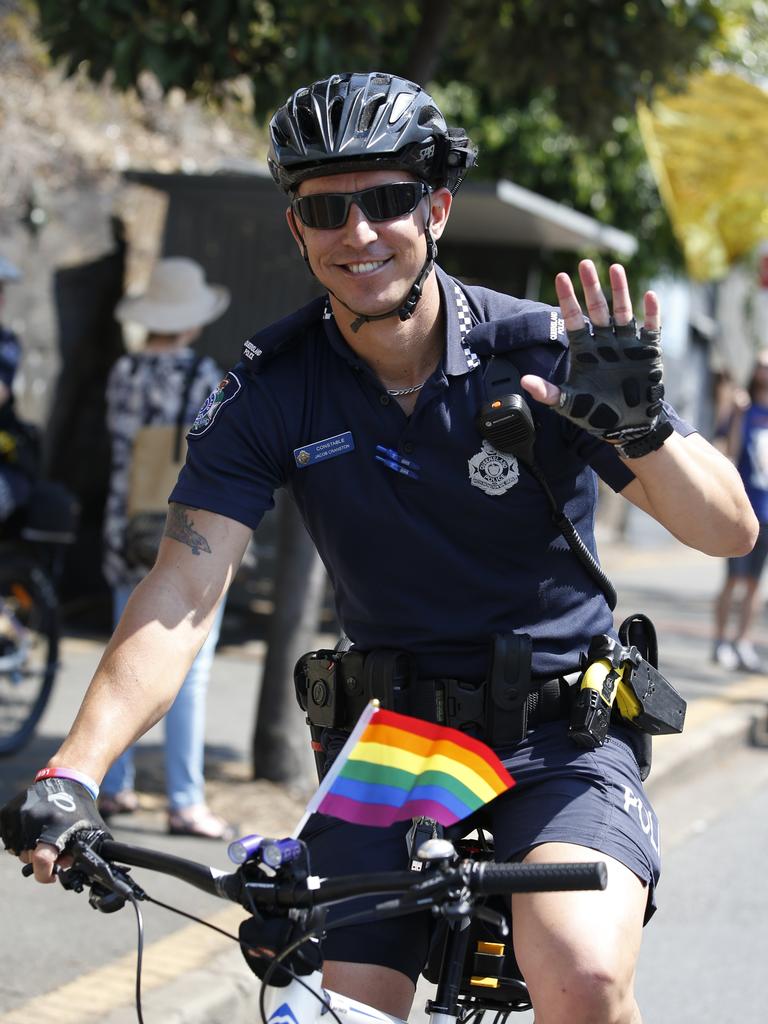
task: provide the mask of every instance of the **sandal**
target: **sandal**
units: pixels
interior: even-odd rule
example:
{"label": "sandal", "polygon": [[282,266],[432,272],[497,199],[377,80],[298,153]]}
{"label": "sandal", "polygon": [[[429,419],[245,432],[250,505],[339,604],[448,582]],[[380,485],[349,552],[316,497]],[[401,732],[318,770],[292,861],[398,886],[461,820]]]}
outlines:
{"label": "sandal", "polygon": [[101,816],[105,819],[118,814],[132,814],[139,808],[139,801],[137,793],[133,790],[124,790],[113,794],[102,793],[98,800],[98,809]]}
{"label": "sandal", "polygon": [[230,841],[236,837],[237,833],[236,828],[221,817],[213,813],[207,805],[201,804],[169,811],[168,820],[168,830],[171,835],[181,835],[225,841]]}

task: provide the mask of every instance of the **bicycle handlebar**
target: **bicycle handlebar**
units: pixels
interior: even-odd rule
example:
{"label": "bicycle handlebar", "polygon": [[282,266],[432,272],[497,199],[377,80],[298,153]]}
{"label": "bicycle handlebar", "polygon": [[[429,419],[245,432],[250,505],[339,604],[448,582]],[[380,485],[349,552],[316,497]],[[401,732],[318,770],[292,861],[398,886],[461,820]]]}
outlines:
{"label": "bicycle handlebar", "polygon": [[95,845],[98,854],[108,861],[147,869],[175,877],[211,895],[239,903],[247,908],[251,906],[303,909],[358,896],[397,892],[409,892],[425,898],[459,885],[478,895],[505,894],[542,891],[600,890],[607,886],[607,871],[604,863],[524,864],[517,863],[503,864],[486,861],[462,860],[421,875],[412,871],[387,872],[376,875],[364,874],[318,880],[310,886],[305,882],[279,882],[267,878],[257,881],[244,879],[240,871],[225,873],[208,866],[169,854],[102,838]]}
{"label": "bicycle handlebar", "polygon": [[[605,863],[530,864],[499,864],[486,860],[458,859],[452,844],[437,839],[421,848],[425,870],[353,875],[325,879],[306,874],[310,868],[305,848],[301,857],[287,861],[282,876],[271,877],[259,869],[262,862],[250,858],[231,874],[175,855],[111,840],[101,831],[76,832],[68,846],[73,866],[60,872],[63,887],[79,892],[89,886],[91,906],[108,914],[131,902],[136,913],[139,931],[136,977],[136,1005],[139,1022],[143,1020],[141,1003],[142,919],[138,901],[153,900],[127,872],[127,867],[137,867],[172,876],[209,894],[238,903],[255,916],[260,931],[255,939],[231,936],[248,954],[248,962],[263,981],[259,1003],[264,1024],[276,1015],[268,1014],[264,1005],[267,986],[275,983],[275,967],[304,993],[304,989],[339,1021],[318,981],[323,958],[316,940],[308,958],[299,951],[325,928],[324,906],[354,897],[399,894],[373,908],[367,919],[430,910],[460,924],[459,930],[475,916],[504,926],[504,917],[488,907],[479,906],[474,896],[542,891],[606,889],[607,871]],[[467,938],[453,950],[438,989],[439,1000],[454,1011],[439,1010],[441,1016],[456,1017],[459,1009],[459,973]],[[259,959],[267,961],[266,972],[253,965]],[[21,869],[26,876],[33,872],[31,863]],[[353,913],[335,925],[360,917]],[[365,1020],[370,1018],[369,1008],[362,1006]],[[316,983],[302,978],[311,971]],[[293,922],[284,913],[294,909]]]}
{"label": "bicycle handlebar", "polygon": [[[474,864],[479,879],[473,889],[474,893],[483,894],[517,893],[543,891],[568,891],[594,889],[605,890],[607,883],[607,869],[604,862],[526,864],[522,863],[498,863],[487,861]],[[511,888],[506,888],[507,878],[512,884]]]}

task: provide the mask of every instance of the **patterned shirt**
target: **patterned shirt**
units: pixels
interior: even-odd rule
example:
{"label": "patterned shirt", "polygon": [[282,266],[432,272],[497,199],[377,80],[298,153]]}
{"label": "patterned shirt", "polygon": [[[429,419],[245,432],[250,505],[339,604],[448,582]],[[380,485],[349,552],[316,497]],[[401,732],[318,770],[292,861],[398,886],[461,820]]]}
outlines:
{"label": "patterned shirt", "polygon": [[[141,426],[171,424],[176,422],[187,376],[196,355],[190,348],[122,356],[114,365],[107,382],[107,427],[111,436],[112,462],[109,489],[105,510],[103,572],[110,586],[136,584],[146,572],[142,569],[128,567],[122,553],[127,520],[126,509],[130,460],[134,438]],[[223,373],[212,358],[204,357],[199,363],[191,389],[184,419],[186,424],[191,423],[204,400],[216,387]]]}

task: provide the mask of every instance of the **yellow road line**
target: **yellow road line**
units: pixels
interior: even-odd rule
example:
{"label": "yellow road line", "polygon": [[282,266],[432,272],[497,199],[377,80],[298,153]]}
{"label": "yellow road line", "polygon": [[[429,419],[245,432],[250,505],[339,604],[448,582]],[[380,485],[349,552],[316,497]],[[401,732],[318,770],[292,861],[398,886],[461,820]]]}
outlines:
{"label": "yellow road line", "polygon": [[[0,1024],[39,1024],[50,1021],[59,1024],[83,1024],[123,1006],[130,1006],[134,1003],[136,958],[134,951],[43,995],[36,997],[0,1016]],[[217,954],[235,945],[223,936],[193,923],[145,947],[142,975],[142,992],[146,993],[210,962]],[[244,914],[241,908],[233,907],[205,919],[210,923],[235,934]]]}
{"label": "yellow road line", "polygon": [[690,702],[686,716],[686,727],[696,728],[704,724],[723,711],[725,707],[738,705],[742,703],[763,702],[768,702],[768,675],[754,675],[748,679],[730,684],[713,697],[697,698]]}

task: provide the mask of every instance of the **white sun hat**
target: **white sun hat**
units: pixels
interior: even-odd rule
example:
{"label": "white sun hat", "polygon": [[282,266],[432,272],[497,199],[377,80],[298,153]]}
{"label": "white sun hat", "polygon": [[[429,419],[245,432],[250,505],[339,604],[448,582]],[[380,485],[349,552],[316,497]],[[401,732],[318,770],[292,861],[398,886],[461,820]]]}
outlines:
{"label": "white sun hat", "polygon": [[211,323],[224,313],[230,302],[230,292],[226,287],[207,283],[203,269],[196,261],[183,257],[159,259],[153,270],[147,288],[140,296],[124,296],[116,306],[115,317],[121,322],[138,324],[153,332],[162,333],[178,333]]}

